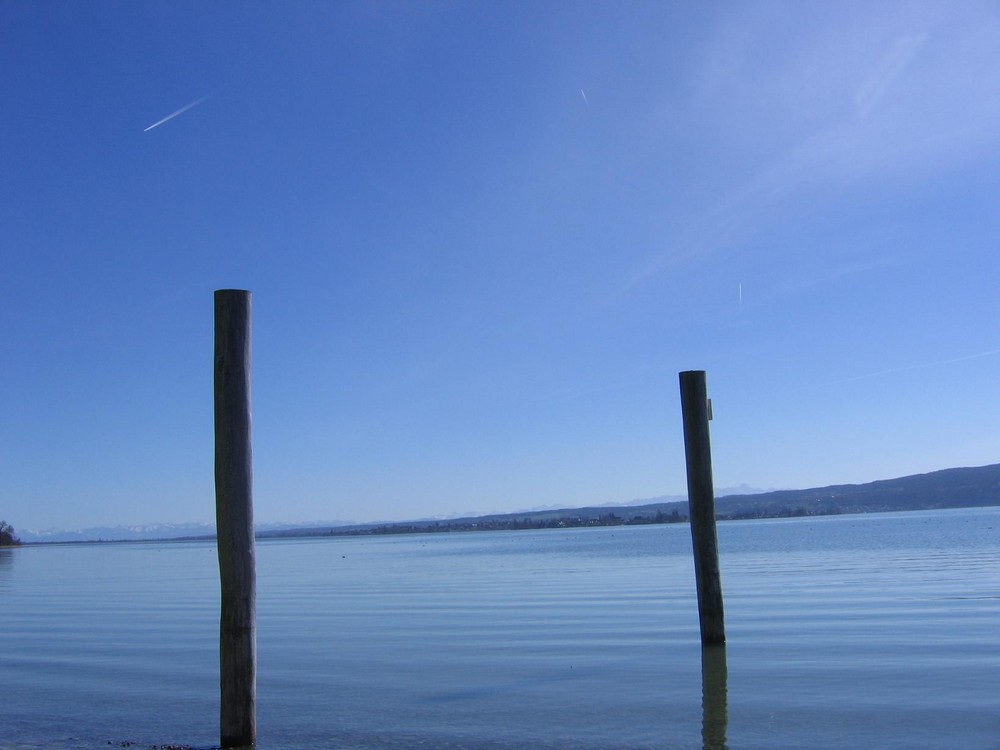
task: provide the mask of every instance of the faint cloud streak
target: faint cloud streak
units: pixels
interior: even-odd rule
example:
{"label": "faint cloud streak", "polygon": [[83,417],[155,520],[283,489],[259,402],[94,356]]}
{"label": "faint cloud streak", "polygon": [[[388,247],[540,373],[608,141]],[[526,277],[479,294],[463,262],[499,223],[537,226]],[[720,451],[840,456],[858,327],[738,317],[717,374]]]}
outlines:
{"label": "faint cloud streak", "polygon": [[929,36],[922,34],[898,39],[876,69],[855,94],[855,105],[860,117],[865,118],[875,108],[886,92],[899,77],[924,45]]}
{"label": "faint cloud streak", "polygon": [[1000,354],[1000,349],[994,349],[974,354],[945,360],[939,360],[877,371],[841,379],[803,387],[803,389],[811,389],[844,384],[887,375],[924,369],[975,360]]}
{"label": "faint cloud streak", "polygon": [[822,190],[837,196],[856,190],[912,190],[936,176],[993,157],[1000,146],[1000,59],[995,43],[1000,17],[989,13],[974,18],[934,12],[880,19],[874,16],[834,25],[804,41],[795,36],[771,54],[755,57],[751,52],[770,44],[771,29],[763,20],[749,26],[745,18],[724,33],[706,57],[709,73],[687,112],[675,104],[670,115],[677,120],[698,114],[721,151],[737,157],[728,173],[720,170],[713,202],[704,200],[672,228],[661,249],[628,269],[609,297],[618,303],[657,276],[694,260],[747,246],[755,234],[803,214],[803,194],[816,203]]}

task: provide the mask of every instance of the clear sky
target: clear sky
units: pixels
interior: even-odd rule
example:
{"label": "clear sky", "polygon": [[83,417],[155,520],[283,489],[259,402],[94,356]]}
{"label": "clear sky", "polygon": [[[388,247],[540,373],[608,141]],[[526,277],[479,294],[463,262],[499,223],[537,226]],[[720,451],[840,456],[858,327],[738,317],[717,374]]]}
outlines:
{"label": "clear sky", "polygon": [[685,492],[677,373],[690,368],[708,372],[716,485],[785,488],[870,480],[1000,460],[1000,189],[1000,4],[993,2],[180,2],[6,2],[0,3],[0,516],[20,530],[214,519],[212,392],[212,290],[241,287],[253,291],[255,511],[258,521],[377,520],[618,502]]}

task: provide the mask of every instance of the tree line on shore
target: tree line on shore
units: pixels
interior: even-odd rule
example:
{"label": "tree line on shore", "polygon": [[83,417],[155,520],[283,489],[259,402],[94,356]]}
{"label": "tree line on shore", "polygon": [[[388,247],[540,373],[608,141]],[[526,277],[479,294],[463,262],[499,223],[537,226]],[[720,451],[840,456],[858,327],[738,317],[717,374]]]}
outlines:
{"label": "tree line on shore", "polygon": [[0,521],[0,547],[20,545],[20,541],[15,534],[14,528],[8,523],[4,521]]}
{"label": "tree line on shore", "polygon": [[[688,516],[675,509],[668,513],[660,510],[648,515],[621,516],[612,512],[603,515],[586,517],[569,515],[556,517],[534,517],[530,516],[490,517],[476,520],[440,521],[417,523],[391,523],[358,528],[328,529],[312,532],[299,532],[304,536],[356,536],[478,531],[522,530],[666,524],[688,522]],[[717,515],[718,520],[742,520],[766,518],[781,518],[840,514],[839,510],[826,508],[813,510],[802,507],[771,508],[766,512],[744,511]],[[282,536],[279,532],[268,536]]]}
{"label": "tree line on shore", "polygon": [[520,530],[558,528],[574,528],[594,526],[638,525],[649,524],[676,523],[688,520],[675,510],[669,514],[658,512],[653,516],[640,516],[624,518],[612,512],[599,517],[566,516],[557,518],[510,517],[506,518],[486,518],[475,521],[460,521],[456,522],[438,521],[422,524],[388,524],[362,529],[350,530],[347,535],[370,535],[473,531]]}

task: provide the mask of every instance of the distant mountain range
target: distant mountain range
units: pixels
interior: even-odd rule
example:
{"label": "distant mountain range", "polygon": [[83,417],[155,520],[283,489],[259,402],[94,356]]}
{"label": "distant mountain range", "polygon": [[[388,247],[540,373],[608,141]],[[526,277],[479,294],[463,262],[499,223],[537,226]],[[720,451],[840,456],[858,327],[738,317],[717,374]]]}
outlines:
{"label": "distant mountain range", "polygon": [[[207,523],[201,524],[157,524],[109,527],[92,527],[80,530],[49,529],[45,530],[17,530],[17,536],[25,543],[37,543],[109,541],[152,541],[170,539],[197,538],[214,537],[216,525]],[[311,523],[283,523],[257,524],[257,532],[280,532],[284,530],[299,530],[317,527],[326,528],[343,526],[349,523],[341,521],[328,521]]]}
{"label": "distant mountain range", "polygon": [[[950,469],[861,484],[833,485],[819,488],[757,492],[745,487],[717,492],[716,513],[721,520],[730,519],[920,510],[1000,505],[1000,463],[986,466]],[[687,501],[685,497],[666,496],[632,503],[579,508],[553,508],[520,512],[394,523],[349,524],[341,522],[259,525],[257,531],[261,538],[368,533],[388,533],[499,528],[519,528],[661,522],[687,519]],[[23,542],[120,541],[214,537],[214,526],[207,524],[158,524],[143,526],[96,528],[74,531],[17,532]]]}
{"label": "distant mountain range", "polygon": [[43,530],[23,530],[19,529],[17,533],[23,543],[30,543],[94,541],[123,541],[148,540],[200,535],[215,535],[215,525],[203,524],[151,524],[147,525],[108,527],[95,527],[79,530],[47,529]]}

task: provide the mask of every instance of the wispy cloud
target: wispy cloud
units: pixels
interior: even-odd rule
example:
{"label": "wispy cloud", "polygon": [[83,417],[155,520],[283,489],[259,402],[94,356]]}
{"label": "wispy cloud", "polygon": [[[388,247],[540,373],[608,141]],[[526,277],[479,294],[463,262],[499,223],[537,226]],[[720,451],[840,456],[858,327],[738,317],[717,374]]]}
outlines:
{"label": "wispy cloud", "polygon": [[910,62],[923,46],[928,38],[926,33],[914,36],[907,36],[897,40],[878,66],[855,94],[855,104],[860,117],[867,117],[893,83],[903,72]]}
{"label": "wispy cloud", "polygon": [[812,389],[833,386],[900,373],[954,364],[993,356],[1000,355],[1000,349],[992,349],[986,351],[964,356],[942,360],[938,360],[910,365],[891,368],[867,373],[855,376],[804,386],[803,389]]}
{"label": "wispy cloud", "polygon": [[943,7],[926,14],[903,4],[894,15],[880,11],[847,16],[830,5],[828,24],[812,24],[807,31],[775,38],[772,25],[782,20],[747,11],[722,30],[704,58],[705,77],[691,101],[673,101],[668,121],[697,123],[698,133],[710,134],[706,164],[721,163],[716,152],[730,156],[714,173],[702,169],[698,178],[718,184],[713,201],[708,190],[664,240],[664,249],[630,268],[612,299],[618,300],[669,269],[710,254],[745,246],[758,231],[802,216],[804,193],[814,197],[826,189],[843,196],[845,189],[918,190],[936,175],[992,158],[1000,147],[1000,50],[995,41],[1000,29],[1000,15],[986,12],[976,15],[952,13]]}
{"label": "wispy cloud", "polygon": [[856,278],[860,276],[889,269],[904,262],[900,254],[893,252],[887,252],[865,247],[865,252],[869,254],[863,258],[860,254],[838,260],[832,260],[826,263],[823,268],[806,275],[791,274],[781,282],[774,283],[775,296],[784,297],[806,293],[818,287]]}

